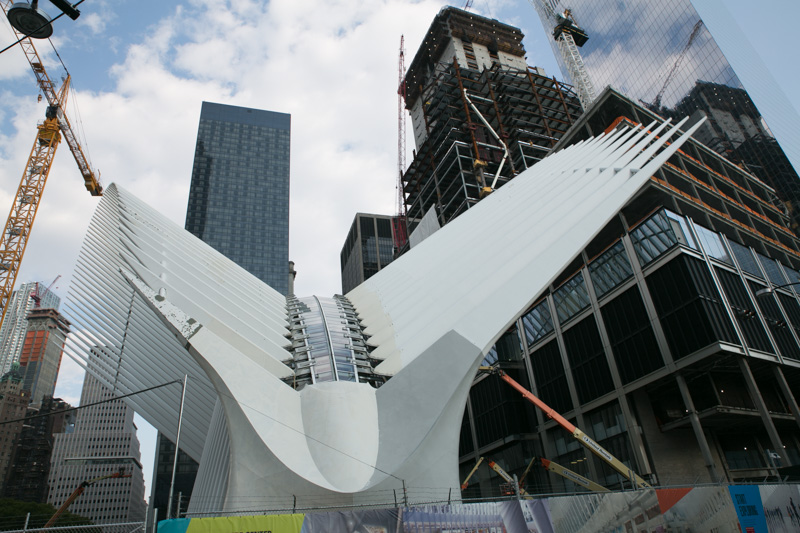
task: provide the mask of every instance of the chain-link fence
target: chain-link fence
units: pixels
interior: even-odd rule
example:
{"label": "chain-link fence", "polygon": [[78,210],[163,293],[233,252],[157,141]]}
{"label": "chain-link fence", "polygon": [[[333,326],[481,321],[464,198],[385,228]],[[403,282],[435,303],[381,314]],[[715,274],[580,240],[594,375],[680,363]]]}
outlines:
{"label": "chain-link fence", "polygon": [[[5,519],[0,524],[0,531],[7,533],[119,533],[144,533],[145,527],[144,522],[132,522],[126,523],[104,524],[79,525],[58,527],[42,528],[39,517],[23,516],[18,520],[23,523],[17,526],[16,519]],[[30,523],[38,527],[29,527]]]}

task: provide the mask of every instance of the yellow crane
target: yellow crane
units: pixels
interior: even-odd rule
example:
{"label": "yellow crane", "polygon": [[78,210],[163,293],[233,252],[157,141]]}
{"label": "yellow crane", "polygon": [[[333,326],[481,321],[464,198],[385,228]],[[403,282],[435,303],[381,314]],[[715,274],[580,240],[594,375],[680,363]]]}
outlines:
{"label": "yellow crane", "polygon": [[[94,196],[101,196],[103,189],[98,178],[99,174],[92,169],[64,112],[71,78],[68,74],[60,89],[56,90],[31,39],[12,28],[35,75],[38,85],[48,104],[45,120],[37,126],[37,133],[6,223],[0,236],[0,326],[3,321],[29,237],[58,144],[63,139],[69,147],[82,175],[86,189]],[[12,1],[0,0],[0,5],[7,16],[12,6]]]}

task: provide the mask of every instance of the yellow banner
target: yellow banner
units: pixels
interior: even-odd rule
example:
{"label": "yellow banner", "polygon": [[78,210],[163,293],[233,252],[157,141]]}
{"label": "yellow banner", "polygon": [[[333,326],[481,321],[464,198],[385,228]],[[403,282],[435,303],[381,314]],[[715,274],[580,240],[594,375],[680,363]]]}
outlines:
{"label": "yellow banner", "polygon": [[185,533],[300,533],[305,515],[301,514],[285,515],[249,516],[200,518],[192,518]]}

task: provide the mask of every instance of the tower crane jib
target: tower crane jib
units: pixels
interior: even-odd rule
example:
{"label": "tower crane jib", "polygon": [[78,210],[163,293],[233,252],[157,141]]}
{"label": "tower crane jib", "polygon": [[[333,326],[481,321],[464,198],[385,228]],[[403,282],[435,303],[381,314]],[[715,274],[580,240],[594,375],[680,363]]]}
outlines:
{"label": "tower crane jib", "polygon": [[[33,225],[58,144],[64,139],[71,151],[82,175],[86,189],[94,196],[101,196],[103,190],[96,172],[92,169],[64,111],[71,79],[68,75],[57,92],[31,39],[12,28],[37,80],[38,85],[48,104],[45,119],[37,128],[37,133],[6,223],[0,236],[0,326],[2,324]],[[12,1],[0,0],[0,6],[6,15],[12,6]]]}

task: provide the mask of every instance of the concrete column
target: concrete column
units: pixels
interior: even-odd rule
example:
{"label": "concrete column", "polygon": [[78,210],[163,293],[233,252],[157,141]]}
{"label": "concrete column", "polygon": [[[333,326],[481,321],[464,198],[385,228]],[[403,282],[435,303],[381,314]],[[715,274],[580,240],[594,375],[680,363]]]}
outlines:
{"label": "concrete column", "polygon": [[699,419],[685,379],[680,373],[676,373],[675,376],[680,392],[686,408],[689,414],[691,424],[711,479],[715,482],[720,479],[716,469],[716,465]]}
{"label": "concrete column", "polygon": [[775,452],[779,454],[781,458],[783,466],[791,466],[791,462],[783,446],[782,442],[758,387],[746,358],[739,358],[739,366],[746,383],[752,399],[759,413]]}
{"label": "concrete column", "polygon": [[800,408],[790,388],[780,367],[781,366],[773,366],[773,373],[781,391],[787,403],[788,404],[798,426],[800,427]]}

